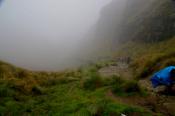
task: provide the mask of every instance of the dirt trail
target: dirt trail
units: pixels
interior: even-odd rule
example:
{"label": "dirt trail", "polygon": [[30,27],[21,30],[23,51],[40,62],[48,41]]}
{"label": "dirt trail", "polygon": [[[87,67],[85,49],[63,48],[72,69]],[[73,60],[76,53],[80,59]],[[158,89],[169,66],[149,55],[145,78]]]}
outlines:
{"label": "dirt trail", "polygon": [[146,97],[137,96],[121,97],[113,94],[111,90],[108,90],[107,94],[106,92],[106,96],[110,98],[112,100],[118,103],[126,104],[134,107],[140,107],[146,110],[146,111],[153,112],[151,113],[155,115],[155,116],[159,113],[163,114],[163,116],[175,116],[174,114],[175,110],[174,108],[175,104],[175,103],[171,101],[173,100],[174,102],[174,98],[172,97],[167,97],[159,96],[155,94],[150,95]]}
{"label": "dirt trail", "polygon": [[127,104],[133,106],[141,106],[142,103],[143,105],[144,98],[137,96],[124,97],[120,97],[113,94],[111,90],[107,90],[109,91],[105,94],[108,96],[113,100],[119,102],[117,103],[122,103]]}
{"label": "dirt trail", "polygon": [[[123,97],[118,96],[113,94],[111,90],[108,90],[107,94],[106,92],[106,96],[110,97],[113,100],[120,103],[128,104],[128,105],[141,107],[156,114],[159,113],[161,113],[166,116],[175,116],[175,96],[173,96],[159,95],[153,92],[153,89],[149,80],[150,79],[143,79],[139,81],[138,84],[144,88],[147,89],[150,95],[146,97],[137,96]],[[133,73],[131,69],[130,69],[128,64],[124,62],[120,62],[116,64],[118,65],[105,67],[99,70],[100,75],[107,78],[113,75],[115,75],[121,77],[126,80],[132,80],[133,78]]]}
{"label": "dirt trail", "polygon": [[102,77],[108,77],[106,78],[113,76],[113,75],[121,77],[126,80],[131,80],[132,78],[132,74],[133,76],[131,69],[130,69],[128,64],[126,63],[120,62],[118,63],[117,64],[117,65],[105,67],[100,69],[99,72]]}

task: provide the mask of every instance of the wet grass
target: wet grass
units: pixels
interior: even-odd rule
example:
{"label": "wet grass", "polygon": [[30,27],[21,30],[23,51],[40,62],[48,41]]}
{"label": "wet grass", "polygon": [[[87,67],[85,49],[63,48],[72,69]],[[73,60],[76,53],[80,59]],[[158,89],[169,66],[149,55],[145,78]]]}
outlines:
{"label": "wet grass", "polygon": [[154,43],[145,43],[133,42],[129,42],[122,46],[118,52],[117,51],[116,57],[123,56],[127,56],[131,58],[132,60],[131,66],[130,66],[133,70],[135,77],[135,79],[142,79],[150,76],[155,72],[167,66],[174,65],[175,65],[175,46],[174,48],[175,41],[175,37],[168,40],[163,41]]}
{"label": "wet grass", "polygon": [[[22,69],[0,61],[0,115],[4,116],[8,115],[10,116],[29,115],[46,116],[44,115],[63,116],[120,116],[121,113],[130,115],[149,116],[151,113],[143,110],[145,109],[139,107],[135,107],[124,104],[119,103],[110,99],[106,94],[110,88],[113,91],[114,95],[127,97],[130,96],[139,96],[143,97],[147,95],[146,91],[143,90],[138,84],[137,79],[144,78],[150,76],[154,72],[166,66],[175,65],[175,48],[174,50],[175,37],[165,42],[156,43],[147,45],[147,44],[140,45],[134,43],[124,46],[122,50],[126,49],[127,52],[121,53],[131,57],[133,60],[130,67],[132,68],[136,78],[136,80],[126,81],[121,78],[122,77],[112,76],[108,78],[101,77],[98,72],[100,68],[113,65],[117,65],[115,61],[98,62],[98,63],[85,66],[79,69],[71,70],[67,70],[60,72],[35,72]],[[121,54],[117,54],[120,56]]]}
{"label": "wet grass", "polygon": [[[19,69],[11,65],[9,66],[16,70],[9,70],[5,73],[2,69],[1,71],[6,76],[0,79],[0,115],[4,116],[8,115],[10,116],[29,115],[46,116],[50,115],[57,116],[110,116],[116,115],[114,116],[120,116],[121,113],[126,114],[131,114],[135,111],[141,115],[146,111],[139,107],[135,107],[120,103],[112,101],[106,94],[106,93],[110,88],[119,83],[126,83],[119,80],[119,78],[114,76],[107,80],[102,77],[98,74],[99,64],[97,65],[90,65],[80,69],[74,70],[68,70],[61,72],[35,72]],[[134,83],[133,85],[127,89],[134,89]],[[9,63],[6,67],[8,68]],[[10,74],[10,76],[7,75]]]}

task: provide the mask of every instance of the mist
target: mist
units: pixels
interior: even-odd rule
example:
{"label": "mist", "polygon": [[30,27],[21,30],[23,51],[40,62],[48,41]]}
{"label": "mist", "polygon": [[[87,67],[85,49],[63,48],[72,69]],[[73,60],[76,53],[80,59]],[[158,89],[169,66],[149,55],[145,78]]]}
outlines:
{"label": "mist", "polygon": [[[96,50],[95,49],[95,43],[88,47],[87,43],[92,43],[92,36],[87,36],[90,31],[94,30],[95,26],[99,20],[102,12],[106,5],[110,4],[112,0],[8,0],[4,1],[0,0],[0,60],[6,61],[16,65],[27,69],[36,70],[60,70],[73,67],[81,65],[86,62],[82,62],[81,60],[83,56],[90,57],[89,52]],[[124,0],[115,0],[118,7],[124,6]],[[83,49],[89,49],[89,51],[87,54]],[[93,49],[90,48],[93,46]]]}

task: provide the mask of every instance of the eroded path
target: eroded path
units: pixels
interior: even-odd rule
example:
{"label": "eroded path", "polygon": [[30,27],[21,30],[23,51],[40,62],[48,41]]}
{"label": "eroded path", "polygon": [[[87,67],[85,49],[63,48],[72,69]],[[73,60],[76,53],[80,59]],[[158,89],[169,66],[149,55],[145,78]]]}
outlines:
{"label": "eroded path", "polygon": [[110,77],[114,75],[120,77],[121,77],[126,80],[131,80],[132,78],[132,74],[133,76],[131,69],[130,69],[128,64],[126,63],[120,62],[118,63],[117,64],[117,65],[110,66],[101,68],[99,71],[100,75],[103,77]]}
{"label": "eroded path", "polygon": [[[128,104],[128,105],[141,107],[151,112],[155,113],[155,116],[159,114],[157,113],[160,113],[166,116],[175,116],[175,96],[160,95],[153,92],[153,89],[149,80],[150,79],[143,79],[138,82],[138,83],[141,87],[146,89],[148,91],[149,95],[145,97],[137,96],[123,97],[115,95],[113,93],[109,88],[108,93],[107,91],[106,96],[110,97],[113,100],[120,103]],[[126,80],[132,80],[133,78],[133,73],[128,64],[124,62],[120,62],[115,65],[102,68],[99,71],[100,75],[107,78],[112,77],[110,76],[115,75],[121,77]]]}

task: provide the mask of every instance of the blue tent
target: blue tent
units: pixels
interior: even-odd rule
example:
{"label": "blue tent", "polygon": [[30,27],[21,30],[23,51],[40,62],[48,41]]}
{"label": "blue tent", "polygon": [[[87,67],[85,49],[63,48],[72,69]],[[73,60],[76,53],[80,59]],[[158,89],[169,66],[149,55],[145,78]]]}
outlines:
{"label": "blue tent", "polygon": [[170,81],[171,73],[171,72],[174,68],[175,70],[175,66],[171,66],[167,67],[163,69],[158,72],[155,73],[150,80],[151,80],[152,84],[154,88],[160,85],[164,85],[168,86],[174,83],[171,79]]}

